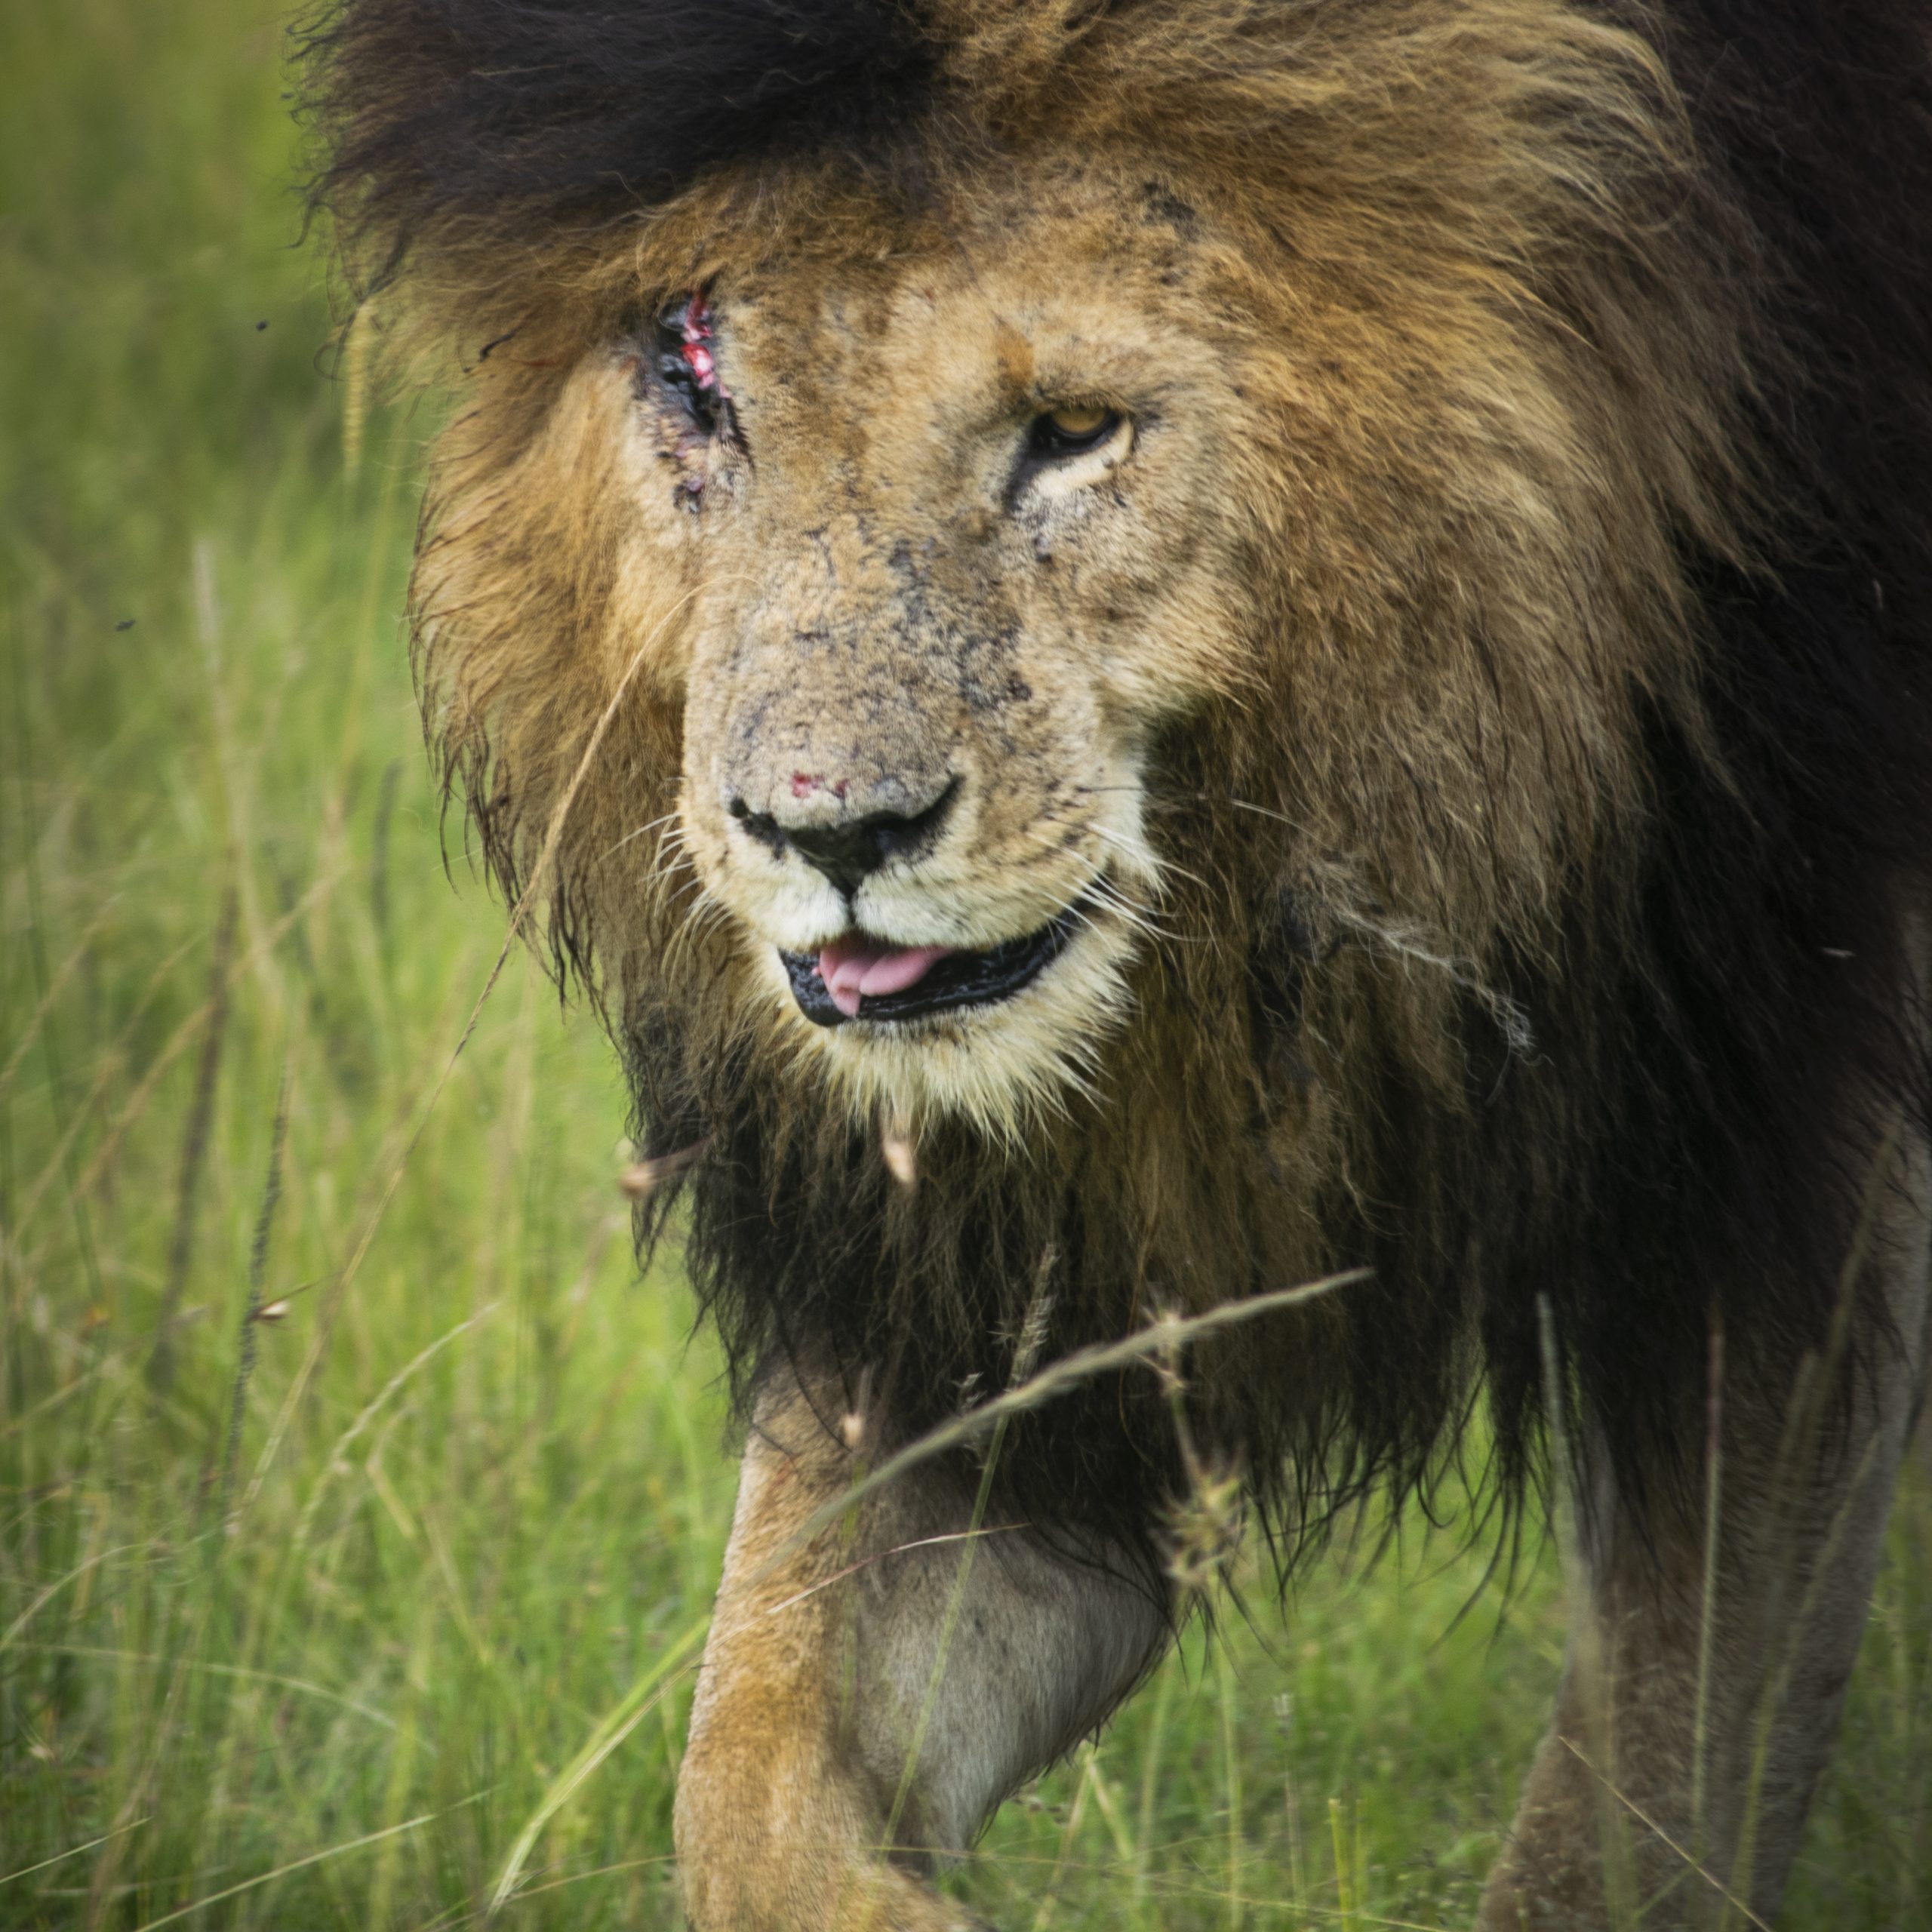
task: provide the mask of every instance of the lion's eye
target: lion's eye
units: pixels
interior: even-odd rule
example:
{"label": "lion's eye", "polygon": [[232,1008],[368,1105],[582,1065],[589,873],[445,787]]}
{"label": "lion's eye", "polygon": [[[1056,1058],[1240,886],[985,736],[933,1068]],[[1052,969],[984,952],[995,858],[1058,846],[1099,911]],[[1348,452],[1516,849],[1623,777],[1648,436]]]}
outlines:
{"label": "lion's eye", "polygon": [[1070,456],[1096,448],[1111,438],[1120,426],[1121,419],[1117,412],[1094,405],[1066,406],[1041,413],[1032,421],[1031,438],[1035,453],[1049,457]]}
{"label": "lion's eye", "polygon": [[696,422],[709,435],[732,429],[731,396],[718,374],[715,360],[715,325],[705,292],[696,290],[669,306],[656,318],[656,371],[660,380],[681,398]]}

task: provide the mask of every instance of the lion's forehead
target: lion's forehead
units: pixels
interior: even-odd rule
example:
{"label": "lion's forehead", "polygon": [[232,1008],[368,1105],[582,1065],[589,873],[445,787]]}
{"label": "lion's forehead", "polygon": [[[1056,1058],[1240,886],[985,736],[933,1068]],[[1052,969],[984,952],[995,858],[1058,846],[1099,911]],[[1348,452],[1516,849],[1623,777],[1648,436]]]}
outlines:
{"label": "lion's forehead", "polygon": [[[792,252],[739,262],[724,248],[715,284],[727,365],[767,435],[808,438],[817,469],[853,466],[903,488],[915,482],[915,455],[942,461],[961,440],[1042,398],[1128,388],[1144,394],[1210,378],[1229,352],[1215,343],[1218,326],[1230,321],[1230,293],[1211,285],[1214,258],[1193,242],[1200,222],[1171,182],[1148,183],[1130,170],[1038,195],[1019,188],[962,206],[961,219],[937,242],[882,211],[864,257],[840,252],[827,260]],[[1152,218],[1163,245],[1148,248],[1149,194],[1157,189],[1163,214]],[[1189,239],[1173,226],[1186,209]]]}
{"label": "lion's forehead", "polygon": [[[729,386],[749,466],[743,485],[703,512],[703,581],[691,612],[700,650],[722,677],[752,676],[761,657],[776,685],[768,719],[838,692],[854,703],[900,703],[937,678],[949,685],[968,728],[1012,711],[1093,673],[1108,631],[1149,596],[1180,595],[1204,546],[1198,521],[1220,463],[1208,426],[1227,419],[1240,383],[1229,303],[1186,268],[1204,223],[1177,182],[1139,169],[1072,178],[1048,171],[1042,192],[1029,195],[1023,177],[936,244],[909,226],[863,258],[846,251],[734,261],[724,250],[709,287],[719,368]],[[1088,503],[1042,504],[1015,492],[1015,451],[1035,414],[1057,404],[1092,401],[1121,409],[1136,420],[1135,486],[1096,517]],[[863,669],[890,659],[895,672],[889,699],[862,697]]]}

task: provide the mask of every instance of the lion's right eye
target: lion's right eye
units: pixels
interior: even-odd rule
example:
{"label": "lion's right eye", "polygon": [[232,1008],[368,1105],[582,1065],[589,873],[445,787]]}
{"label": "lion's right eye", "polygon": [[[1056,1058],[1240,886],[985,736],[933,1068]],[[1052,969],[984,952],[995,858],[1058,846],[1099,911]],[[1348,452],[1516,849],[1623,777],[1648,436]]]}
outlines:
{"label": "lion's right eye", "polygon": [[1045,411],[1035,418],[1031,429],[1031,440],[1035,454],[1049,458],[1072,456],[1097,448],[1111,439],[1121,425],[1119,413],[1095,405],[1069,405]]}
{"label": "lion's right eye", "polygon": [[731,428],[731,396],[717,369],[715,355],[716,340],[715,321],[704,292],[700,289],[673,303],[657,317],[655,369],[660,382],[678,395],[697,423],[710,435]]}

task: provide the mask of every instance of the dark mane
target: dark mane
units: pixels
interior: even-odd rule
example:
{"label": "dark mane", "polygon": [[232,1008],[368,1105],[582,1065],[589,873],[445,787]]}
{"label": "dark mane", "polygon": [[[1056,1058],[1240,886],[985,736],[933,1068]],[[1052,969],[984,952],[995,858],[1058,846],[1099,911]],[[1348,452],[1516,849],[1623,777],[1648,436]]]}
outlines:
{"label": "dark mane", "polygon": [[379,278],[418,245],[466,237],[504,245],[527,243],[550,229],[618,217],[664,202],[704,171],[734,161],[827,147],[856,152],[903,126],[922,109],[933,75],[933,50],[912,9],[890,0],[340,0],[297,29],[308,109],[328,152],[312,196],[333,209]]}

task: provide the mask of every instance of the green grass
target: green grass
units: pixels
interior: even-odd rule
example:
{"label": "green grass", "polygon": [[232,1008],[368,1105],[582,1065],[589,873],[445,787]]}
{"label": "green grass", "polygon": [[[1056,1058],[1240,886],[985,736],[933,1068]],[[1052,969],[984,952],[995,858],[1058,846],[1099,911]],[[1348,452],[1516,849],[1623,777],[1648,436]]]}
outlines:
{"label": "green grass", "polygon": [[[675,1925],[669,1814],[691,1679],[684,1649],[709,1605],[734,1484],[715,1360],[672,1262],[637,1280],[614,1182],[624,1098],[595,1029],[515,955],[460,1060],[452,1053],[499,952],[503,915],[457,863],[445,881],[398,623],[425,418],[379,412],[350,465],[316,258],[301,248],[276,19],[255,0],[26,0],[0,21],[0,1926],[427,1927],[475,1924],[517,1844],[529,1848],[506,1927]],[[1484,1555],[1417,1538],[1377,1568],[1335,1564],[1209,1649],[1195,1635],[1099,1743],[1008,1807],[952,1883],[1004,1927],[1273,1927],[1465,1922],[1554,1684],[1562,1635],[1554,1565],[1539,1561],[1458,1622]],[[1902,1506],[1838,1762],[1823,1792],[1786,1922],[1815,1928],[1909,1927],[1932,1915],[1932,1508],[1921,1479]],[[264,1217],[283,1106],[278,1201]]]}

